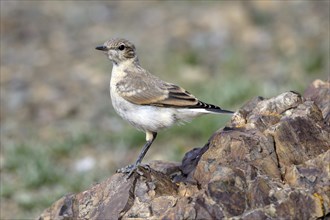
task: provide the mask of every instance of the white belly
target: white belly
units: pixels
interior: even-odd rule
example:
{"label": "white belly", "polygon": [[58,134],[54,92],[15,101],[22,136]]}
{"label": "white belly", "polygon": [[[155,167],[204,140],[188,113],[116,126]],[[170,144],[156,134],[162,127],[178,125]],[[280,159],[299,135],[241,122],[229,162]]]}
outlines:
{"label": "white belly", "polygon": [[110,95],[111,93],[112,104],[117,113],[124,119],[126,120],[136,128],[140,130],[146,131],[157,132],[162,129],[170,127],[177,122],[186,122],[191,120],[199,115],[204,114],[197,111],[193,111],[189,109],[184,109],[168,108],[151,106],[141,105],[137,105],[130,102],[124,99],[118,95],[115,91],[111,90]]}

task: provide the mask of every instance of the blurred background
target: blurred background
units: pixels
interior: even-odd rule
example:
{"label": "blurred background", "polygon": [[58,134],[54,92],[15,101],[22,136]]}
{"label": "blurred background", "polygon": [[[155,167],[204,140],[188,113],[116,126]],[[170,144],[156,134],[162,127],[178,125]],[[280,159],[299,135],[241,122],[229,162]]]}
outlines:
{"label": "blurred background", "polygon": [[[291,90],[301,92],[316,78],[327,80],[329,75],[329,1],[226,1],[214,2],[184,1],[179,2],[145,1],[17,1],[1,1],[1,156],[1,219],[27,219],[37,217],[40,212],[65,194],[81,191],[113,174],[116,169],[134,162],[145,140],[144,134],[134,129],[119,117],[112,108],[109,93],[109,82],[112,65],[105,55],[93,49],[113,37],[125,37],[136,45],[141,65],[152,73],[167,81],[179,84],[206,102],[217,104],[226,109],[236,110],[251,98],[257,96],[269,97]],[[204,145],[213,133],[224,126],[230,120],[230,116],[208,115],[195,120],[189,124],[174,127],[159,134],[144,161],[163,160],[180,162],[185,152]]]}

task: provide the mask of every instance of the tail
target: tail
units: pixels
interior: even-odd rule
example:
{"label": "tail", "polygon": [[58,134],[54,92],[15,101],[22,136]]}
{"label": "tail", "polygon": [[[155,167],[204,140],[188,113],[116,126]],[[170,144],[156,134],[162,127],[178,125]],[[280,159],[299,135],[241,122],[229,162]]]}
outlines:
{"label": "tail", "polygon": [[196,109],[202,109],[206,112],[204,113],[212,113],[227,114],[231,114],[235,113],[233,111],[221,109],[220,107],[212,104],[208,104],[201,101],[200,101],[195,105],[190,107],[190,108],[198,110]]}

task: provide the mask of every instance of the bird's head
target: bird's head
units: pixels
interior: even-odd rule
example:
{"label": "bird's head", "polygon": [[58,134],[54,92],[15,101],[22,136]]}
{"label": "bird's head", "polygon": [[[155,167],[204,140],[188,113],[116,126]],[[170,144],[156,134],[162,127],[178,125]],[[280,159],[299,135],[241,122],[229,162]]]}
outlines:
{"label": "bird's head", "polygon": [[132,43],[125,39],[117,38],[113,39],[111,39],[107,41],[101,46],[96,47],[95,49],[103,51],[113,63],[117,65],[122,62],[128,60],[137,61],[137,57],[135,47]]}

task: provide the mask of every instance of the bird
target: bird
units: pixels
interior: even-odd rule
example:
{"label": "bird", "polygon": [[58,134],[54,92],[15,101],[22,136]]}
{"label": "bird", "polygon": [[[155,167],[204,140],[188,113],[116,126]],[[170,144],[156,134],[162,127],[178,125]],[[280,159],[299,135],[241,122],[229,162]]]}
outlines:
{"label": "bird", "polygon": [[234,112],[222,109],[218,106],[201,101],[193,95],[178,85],[164,81],[147,71],[140,65],[134,44],[127,40],[122,38],[112,38],[102,45],[94,48],[103,52],[113,64],[110,80],[110,94],[113,107],[120,116],[138,130],[145,132],[146,136],[146,141],[135,163],[119,169],[116,172],[128,174],[128,178],[137,170],[147,152],[157,136],[157,132],[170,127],[177,123],[182,123],[189,122],[198,116],[206,114],[233,114]]}

